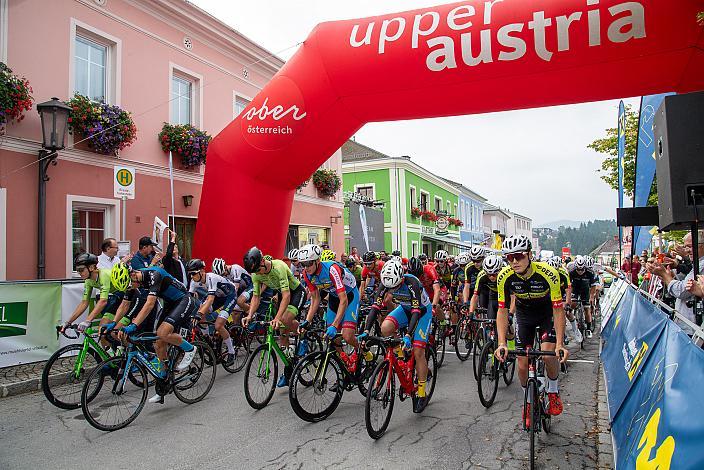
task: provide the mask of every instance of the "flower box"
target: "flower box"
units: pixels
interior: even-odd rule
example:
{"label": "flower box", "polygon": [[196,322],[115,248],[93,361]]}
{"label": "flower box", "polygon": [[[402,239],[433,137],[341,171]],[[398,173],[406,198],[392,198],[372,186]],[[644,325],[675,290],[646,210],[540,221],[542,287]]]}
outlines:
{"label": "flower box", "polygon": [[137,130],[130,113],[117,106],[109,105],[105,103],[95,102],[77,93],[67,104],[72,108],[68,118],[69,132],[81,138],[78,140],[86,140],[89,148],[97,153],[108,155],[117,155],[119,151],[131,145],[136,139]]}
{"label": "flower box", "polygon": [[333,197],[339,190],[342,183],[340,178],[337,174],[335,170],[319,169],[312,175],[313,184],[321,195],[328,198]]}
{"label": "flower box", "polygon": [[5,64],[0,61],[0,130],[4,129],[5,125],[10,122],[16,121],[18,122],[24,119],[24,112],[30,110],[32,106],[33,98],[31,94],[33,90],[26,78],[14,75],[11,69]]}
{"label": "flower box", "polygon": [[189,168],[196,167],[206,162],[206,158],[208,146],[212,138],[207,132],[200,130],[190,125],[173,125],[165,122],[158,136],[163,151],[168,152],[170,151],[181,156],[181,160],[184,167]]}

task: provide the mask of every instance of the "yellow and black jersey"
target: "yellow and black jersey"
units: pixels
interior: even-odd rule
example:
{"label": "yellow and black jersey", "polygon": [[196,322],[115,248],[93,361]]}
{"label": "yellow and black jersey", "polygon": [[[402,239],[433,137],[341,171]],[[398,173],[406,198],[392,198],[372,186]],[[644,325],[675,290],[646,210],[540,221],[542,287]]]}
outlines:
{"label": "yellow and black jersey", "polygon": [[499,274],[497,280],[499,308],[505,308],[506,303],[512,294],[516,296],[516,305],[519,310],[536,309],[545,311],[549,309],[562,307],[562,298],[560,276],[558,272],[546,263],[538,262],[531,262],[531,268],[532,274],[528,277],[523,277],[516,273],[510,266],[503,269]]}
{"label": "yellow and black jersey", "polygon": [[560,277],[561,291],[563,297],[565,296],[567,288],[571,287],[571,283],[570,276],[566,269],[563,267],[558,268],[558,273]]}
{"label": "yellow and black jersey", "polygon": [[476,280],[474,290],[474,295],[478,296],[482,293],[488,293],[490,290],[492,294],[496,294],[498,291],[498,284],[497,286],[498,278],[496,281],[492,281],[484,270],[482,269],[479,273]]}

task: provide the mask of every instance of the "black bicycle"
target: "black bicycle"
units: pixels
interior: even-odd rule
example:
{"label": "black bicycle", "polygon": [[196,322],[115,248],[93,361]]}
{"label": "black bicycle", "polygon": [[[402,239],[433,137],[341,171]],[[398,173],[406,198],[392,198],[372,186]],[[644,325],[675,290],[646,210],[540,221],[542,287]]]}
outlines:
{"label": "black bicycle", "polygon": [[496,320],[491,319],[479,320],[489,327],[489,336],[481,352],[477,361],[477,382],[480,401],[484,407],[488,408],[493,405],[497,393],[498,387],[499,377],[502,376],[506,386],[509,386],[514,377],[516,364],[515,357],[509,356],[506,361],[502,362],[495,358],[494,353],[497,346],[497,339]]}

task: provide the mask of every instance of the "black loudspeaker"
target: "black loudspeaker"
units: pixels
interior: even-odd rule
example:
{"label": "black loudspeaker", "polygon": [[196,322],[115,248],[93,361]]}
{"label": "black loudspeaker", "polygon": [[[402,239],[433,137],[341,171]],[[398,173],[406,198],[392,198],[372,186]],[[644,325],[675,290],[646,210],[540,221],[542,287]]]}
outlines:
{"label": "black loudspeaker", "polygon": [[[654,134],[656,149],[656,164],[658,196],[659,227],[663,230],[690,229],[695,219],[695,201],[698,207],[699,219],[704,219],[704,92],[667,96],[656,113],[654,124]],[[690,196],[693,189],[696,197]]]}

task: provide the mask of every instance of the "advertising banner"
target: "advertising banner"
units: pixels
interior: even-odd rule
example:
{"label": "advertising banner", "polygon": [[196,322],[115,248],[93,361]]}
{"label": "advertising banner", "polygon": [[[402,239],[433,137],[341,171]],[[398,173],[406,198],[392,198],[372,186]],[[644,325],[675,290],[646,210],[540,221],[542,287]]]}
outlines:
{"label": "advertising banner", "polygon": [[384,242],[384,212],[373,208],[350,201],[349,204],[349,226],[350,248],[357,247],[360,252],[373,251],[381,251],[385,249]]}
{"label": "advertising banner", "polygon": [[629,313],[632,306],[633,299],[636,294],[635,290],[629,287],[629,284],[625,281],[623,281],[615,287],[611,287],[609,290],[614,292],[610,300],[611,304],[606,312],[602,321],[602,330],[601,337],[603,341],[608,341],[616,323],[621,320],[614,320],[614,318],[619,318],[624,314],[627,309]]}
{"label": "advertising banner", "polygon": [[[84,288],[84,283],[81,281],[63,283],[61,287],[61,323],[68,321],[71,315],[81,301],[82,299]],[[59,348],[79,341],[80,340],[70,340],[61,335],[59,338]],[[74,323],[79,323],[85,320],[90,310],[94,306],[94,302],[91,302],[88,308]],[[93,299],[97,295],[98,291],[94,289],[92,297]]]}
{"label": "advertising banner", "polygon": [[53,352],[58,348],[58,341],[55,334],[55,325],[59,322],[61,314],[61,283],[16,283],[0,284],[0,368],[25,363],[35,362],[48,359]]}
{"label": "advertising banner", "polygon": [[[701,372],[704,361],[704,351],[694,345],[686,334],[673,322],[667,322],[660,339],[653,344],[650,355],[611,426],[615,444],[615,455],[618,469],[704,469],[704,452],[702,448],[704,437],[704,376]],[[649,305],[650,310],[657,310],[655,306]],[[645,312],[639,311],[639,317]]]}
{"label": "advertising banner", "polygon": [[610,335],[603,348],[601,358],[604,365],[608,396],[610,417],[612,421],[618,414],[621,406],[641,369],[651,353],[658,339],[664,330],[667,322],[667,317],[660,310],[652,308],[651,304],[643,297],[635,293],[634,289],[628,289],[610,321],[612,325]]}

